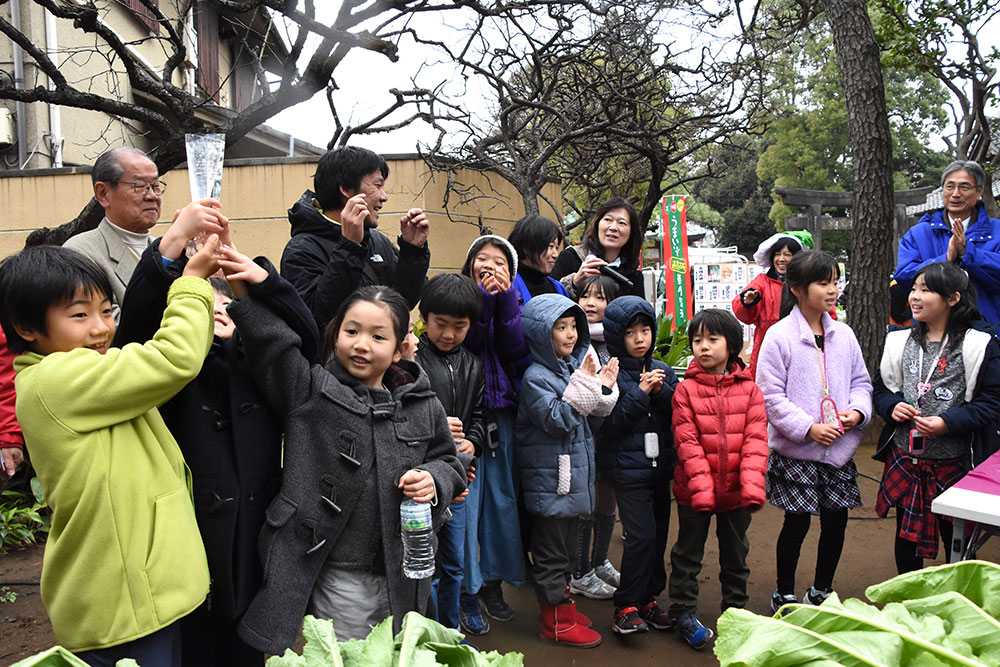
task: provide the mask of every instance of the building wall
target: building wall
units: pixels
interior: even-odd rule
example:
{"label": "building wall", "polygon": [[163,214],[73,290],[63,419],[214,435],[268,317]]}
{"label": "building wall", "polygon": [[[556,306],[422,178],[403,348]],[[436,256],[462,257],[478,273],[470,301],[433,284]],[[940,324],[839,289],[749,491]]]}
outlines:
{"label": "building wall", "polygon": [[[490,192],[490,186],[497,191],[479,203],[455,204],[453,194],[449,214],[445,212],[445,177],[430,175],[422,160],[410,157],[388,158],[390,174],[387,184],[388,201],[381,211],[379,229],[395,240],[399,233],[398,218],[413,206],[428,211],[430,222],[431,272],[458,270],[463,262],[469,245],[480,233],[479,224],[502,236],[508,235],[515,221],[524,214],[521,198],[510,184],[498,177],[471,172],[458,175],[463,183]],[[222,195],[223,211],[231,221],[234,242],[241,251],[252,256],[265,255],[277,264],[289,236],[287,210],[311,185],[316,161],[297,159],[231,161],[224,169]],[[28,234],[36,228],[57,226],[74,218],[93,195],[89,170],[64,169],[60,170],[36,170],[15,178],[0,173],[0,201],[4,202],[5,215],[0,217],[0,258],[21,250]],[[152,232],[158,236],[164,232],[175,210],[185,205],[190,199],[187,171],[177,168],[162,177],[168,186],[163,199],[161,221]],[[560,201],[561,193],[558,183],[548,183],[543,192],[550,200]],[[540,199],[540,207],[545,211],[546,206]]]}
{"label": "building wall", "polygon": [[[133,90],[121,61],[103,43],[98,53],[94,51],[95,35],[76,29],[71,21],[56,19],[56,37],[59,52],[55,60],[62,74],[79,90],[121,100],[126,103],[134,102]],[[108,148],[127,144],[148,151],[155,138],[147,137],[135,122],[126,123],[100,112],[64,107],[59,110],[63,145],[63,164],[68,165],[89,165]],[[102,21],[113,29],[139,60],[155,72],[162,72],[170,46],[164,47],[166,31],[154,36],[123,2],[100,3]],[[40,137],[51,132],[48,105],[36,103],[26,105],[27,153],[37,150],[26,165],[26,169],[44,169],[52,166],[48,139]],[[21,3],[22,31],[37,45],[45,49],[44,8],[24,0],[11,0]],[[25,88],[47,85],[48,81],[29,55],[24,54]],[[13,75],[12,41],[3,38],[0,42],[0,69]],[[225,80],[230,71],[229,46],[220,39],[220,80]],[[174,18],[178,12],[178,3],[173,0],[161,0],[159,6],[165,17]],[[220,94],[221,105],[227,106],[232,99],[232,82],[227,80]],[[16,167],[17,147],[0,151],[7,160],[6,168]],[[175,86],[184,87],[183,66],[177,66],[171,80]],[[10,21],[10,2],[0,7],[0,16]],[[14,112],[14,102],[0,102]]]}

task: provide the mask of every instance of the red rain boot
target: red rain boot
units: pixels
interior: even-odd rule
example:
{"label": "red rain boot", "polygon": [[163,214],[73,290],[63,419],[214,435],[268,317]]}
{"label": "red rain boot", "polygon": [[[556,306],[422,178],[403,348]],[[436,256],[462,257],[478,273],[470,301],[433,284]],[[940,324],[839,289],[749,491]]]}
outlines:
{"label": "red rain boot", "polygon": [[571,602],[560,605],[541,605],[541,623],[540,636],[545,639],[571,647],[586,648],[591,648],[601,644],[601,636],[595,631],[582,625],[578,620],[578,614],[575,610],[575,605]]}

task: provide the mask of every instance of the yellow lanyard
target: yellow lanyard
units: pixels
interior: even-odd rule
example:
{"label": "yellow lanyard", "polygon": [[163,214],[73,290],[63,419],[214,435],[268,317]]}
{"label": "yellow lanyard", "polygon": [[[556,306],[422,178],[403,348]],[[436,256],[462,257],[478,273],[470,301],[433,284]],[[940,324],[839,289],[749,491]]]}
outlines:
{"label": "yellow lanyard", "polygon": [[819,347],[815,340],[815,335],[813,341],[817,353],[817,357],[822,377],[823,385],[823,397],[829,397],[827,374],[826,369],[826,364],[825,341],[821,356]]}

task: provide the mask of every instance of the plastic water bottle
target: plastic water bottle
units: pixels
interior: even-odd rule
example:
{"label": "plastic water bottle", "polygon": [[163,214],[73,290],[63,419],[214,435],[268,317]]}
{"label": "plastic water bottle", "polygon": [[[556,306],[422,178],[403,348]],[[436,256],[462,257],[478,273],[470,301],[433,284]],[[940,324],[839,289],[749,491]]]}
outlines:
{"label": "plastic water bottle", "polygon": [[431,577],[435,569],[435,556],[433,542],[433,533],[431,507],[429,503],[418,503],[407,497],[400,505],[400,512],[401,532],[403,547],[403,570],[405,577],[413,579],[421,579]]}

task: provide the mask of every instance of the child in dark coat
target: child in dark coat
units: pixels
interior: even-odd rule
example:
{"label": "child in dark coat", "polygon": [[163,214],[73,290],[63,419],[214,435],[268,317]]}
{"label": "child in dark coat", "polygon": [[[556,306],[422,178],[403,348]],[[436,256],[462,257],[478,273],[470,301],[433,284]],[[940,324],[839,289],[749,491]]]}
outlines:
{"label": "child in dark coat", "polygon": [[678,536],[671,552],[670,615],[682,637],[694,648],[703,648],[714,634],[697,620],[698,580],[707,536],[713,514],[716,518],[720,555],[723,609],[746,606],[747,594],[750,513],[759,510],[764,503],[768,451],[766,410],[763,395],[738,355],[743,348],[742,327],[732,314],[715,308],[698,312],[689,324],[688,334],[694,356],[681,383],[677,386],[673,399],[673,430],[678,459],[674,474],[674,494],[677,502]]}
{"label": "child in dark coat", "polygon": [[[479,287],[468,277],[452,274],[439,274],[426,283],[421,291],[420,312],[426,328],[420,338],[415,360],[428,375],[431,388],[437,395],[448,416],[457,449],[465,461],[481,455],[485,440],[485,417],[483,364],[477,356],[462,346],[471,324],[479,319],[482,303]],[[437,619],[443,625],[457,630],[460,626],[459,604],[466,559],[466,498],[450,505],[451,520],[444,524],[438,532],[439,548],[437,553],[440,575],[434,585]]]}
{"label": "child in dark coat", "polygon": [[227,259],[221,261],[239,298],[228,309],[244,338],[252,371],[270,406],[285,419],[284,471],[281,491],[269,508],[259,544],[265,571],[264,584],[241,621],[240,634],[250,645],[276,655],[295,644],[305,613],[331,619],[339,639],[364,638],[372,626],[392,614],[397,632],[407,611],[424,612],[431,580],[404,578],[399,506],[404,497],[433,505],[433,523],[440,526],[450,501],[465,490],[465,472],[459,464],[447,417],[423,370],[400,354],[410,318],[406,302],[397,292],[379,285],[359,289],[348,298],[327,330],[324,348],[325,365],[314,364],[302,353],[300,337],[264,303],[238,289],[240,282],[259,283],[267,276],[263,269],[235,251],[224,249]]}
{"label": "child in dark coat", "polygon": [[[233,297],[224,279],[212,278],[215,297],[213,342],[199,376],[160,408],[160,413],[179,446],[192,473],[196,516],[206,550],[212,582],[210,601],[182,620],[182,648],[185,665],[263,665],[264,654],[246,645],[237,635],[237,624],[261,585],[262,571],[256,548],[266,509],[280,488],[282,425],[253,382],[241,341],[224,307]],[[177,247],[169,230],[163,239],[156,239],[139,260],[124,297],[115,343],[118,348],[132,342],[144,343],[153,337],[162,318],[170,286],[188,263],[184,242]],[[314,318],[293,289],[264,258],[257,259],[269,270],[265,281],[251,287],[254,296],[274,309],[300,336],[306,355],[316,356],[319,338]]]}
{"label": "child in dark coat", "polygon": [[597,439],[597,460],[603,477],[613,485],[624,530],[627,534],[621,564],[621,582],[614,595],[615,607],[613,630],[620,635],[670,627],[667,615],[658,605],[656,598],[667,585],[664,564],[669,520],[670,484],[675,459],[670,427],[671,399],[678,380],[670,367],[652,357],[655,338],[655,321],[652,306],[642,298],[629,295],[614,299],[605,309],[604,334],[609,353],[619,359],[618,385],[620,397],[611,414],[605,419]]}

